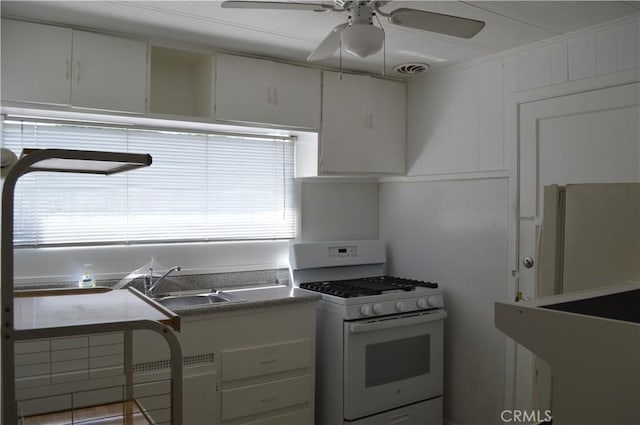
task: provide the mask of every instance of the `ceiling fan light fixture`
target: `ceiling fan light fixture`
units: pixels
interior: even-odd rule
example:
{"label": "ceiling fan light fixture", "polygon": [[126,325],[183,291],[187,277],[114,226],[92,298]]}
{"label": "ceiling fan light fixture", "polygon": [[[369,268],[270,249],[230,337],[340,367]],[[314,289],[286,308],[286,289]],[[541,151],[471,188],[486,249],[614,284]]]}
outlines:
{"label": "ceiling fan light fixture", "polygon": [[383,45],[384,39],[384,33],[381,28],[369,24],[353,23],[343,30],[340,37],[346,51],[359,57],[364,58],[374,54],[380,51]]}

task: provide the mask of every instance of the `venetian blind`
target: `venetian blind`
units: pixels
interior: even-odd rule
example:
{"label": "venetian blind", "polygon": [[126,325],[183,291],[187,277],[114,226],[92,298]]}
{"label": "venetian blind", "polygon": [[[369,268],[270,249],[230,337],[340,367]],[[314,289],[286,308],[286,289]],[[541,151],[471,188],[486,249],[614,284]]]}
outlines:
{"label": "venetian blind", "polygon": [[41,172],[24,175],[17,183],[15,199],[14,244],[21,246],[76,245],[189,241],[279,239],[295,238],[294,171],[294,146],[290,139],[222,135],[94,126],[73,124],[20,122],[5,120],[2,127],[3,145],[19,155],[23,148],[53,148],[148,153],[154,158],[152,166],[117,175],[107,176]]}

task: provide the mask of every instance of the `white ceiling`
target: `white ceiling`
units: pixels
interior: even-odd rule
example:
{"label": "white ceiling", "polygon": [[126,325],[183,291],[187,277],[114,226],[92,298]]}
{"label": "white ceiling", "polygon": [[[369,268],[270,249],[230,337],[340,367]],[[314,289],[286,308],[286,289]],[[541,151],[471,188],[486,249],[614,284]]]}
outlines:
{"label": "white ceiling", "polygon": [[[14,17],[139,36],[159,40],[173,40],[209,46],[219,49],[261,56],[268,56],[301,63],[333,27],[346,21],[347,14],[330,12],[221,9],[219,1],[4,1],[0,3],[2,17]],[[394,65],[409,62],[423,62],[435,67],[466,61],[524,45],[640,12],[640,1],[404,1],[394,0],[381,9],[388,11],[403,7],[460,16],[485,21],[486,27],[472,39],[463,39],[395,26],[380,18],[386,33],[386,61],[388,74]],[[365,59],[357,58],[348,54],[343,54],[343,68],[379,74],[382,70],[383,52]],[[332,59],[317,63],[321,66],[338,67],[339,57],[337,52]]]}

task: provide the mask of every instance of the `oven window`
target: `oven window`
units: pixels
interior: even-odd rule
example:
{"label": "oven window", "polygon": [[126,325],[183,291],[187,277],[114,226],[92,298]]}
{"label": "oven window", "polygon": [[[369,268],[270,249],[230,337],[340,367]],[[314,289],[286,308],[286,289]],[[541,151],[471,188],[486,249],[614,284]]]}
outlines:
{"label": "oven window", "polygon": [[422,335],[414,337],[367,345],[366,350],[366,372],[365,383],[366,387],[372,387],[406,379],[429,373],[430,369],[430,335]]}

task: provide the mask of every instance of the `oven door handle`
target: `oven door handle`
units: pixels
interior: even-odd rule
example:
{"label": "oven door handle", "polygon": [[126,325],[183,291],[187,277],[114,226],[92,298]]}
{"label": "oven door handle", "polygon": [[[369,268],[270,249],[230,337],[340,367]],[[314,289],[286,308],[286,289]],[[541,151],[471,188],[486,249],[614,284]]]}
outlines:
{"label": "oven door handle", "polygon": [[350,333],[360,333],[395,328],[441,320],[447,317],[447,312],[444,310],[440,310],[429,313],[415,316],[393,318],[370,322],[362,323],[350,323],[348,328]]}

